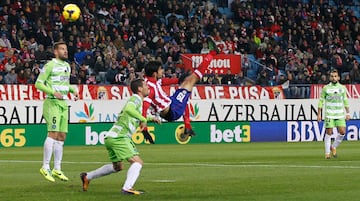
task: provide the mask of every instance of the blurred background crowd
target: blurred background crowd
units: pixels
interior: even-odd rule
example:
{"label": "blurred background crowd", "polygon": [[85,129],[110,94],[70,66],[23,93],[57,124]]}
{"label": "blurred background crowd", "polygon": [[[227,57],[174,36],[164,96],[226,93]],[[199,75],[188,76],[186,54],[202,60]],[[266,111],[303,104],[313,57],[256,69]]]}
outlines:
{"label": "blurred background crowd", "polygon": [[287,83],[296,87],[289,88],[287,96],[301,98],[309,96],[309,84],[325,84],[329,82],[329,71],[335,67],[341,74],[341,82],[345,84],[360,84],[359,56],[360,52],[360,2],[356,0],[212,0],[205,1],[195,0],[80,0],[75,3],[82,9],[82,17],[77,22],[67,22],[61,17],[62,7],[71,1],[39,0],[1,0],[0,5],[0,84],[33,84],[46,61],[53,57],[52,44],[60,39],[67,42],[69,54],[69,62],[71,66],[71,84],[113,84],[126,85],[133,79],[142,75],[142,71],[147,61],[152,60],[162,61],[167,77],[179,77],[183,74],[182,63],[180,55],[184,53],[200,53],[205,54],[209,52],[208,36],[213,38],[221,54],[240,54],[242,59],[241,72],[235,75],[230,72],[224,75],[208,74],[199,84],[226,84],[242,86],[247,85],[273,86]]}

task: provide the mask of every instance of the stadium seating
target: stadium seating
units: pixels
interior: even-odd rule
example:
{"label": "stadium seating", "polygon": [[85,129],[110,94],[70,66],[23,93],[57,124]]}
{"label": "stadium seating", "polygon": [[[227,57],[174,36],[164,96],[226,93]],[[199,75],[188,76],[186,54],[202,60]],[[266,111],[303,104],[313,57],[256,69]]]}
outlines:
{"label": "stadium seating", "polygon": [[354,55],[355,59],[359,62],[357,63],[360,63],[360,56],[358,55]]}
{"label": "stadium seating", "polygon": [[247,56],[250,64],[249,67],[249,69],[247,69],[247,73],[246,74],[249,79],[256,80],[258,75],[259,69],[259,68],[261,65],[257,60],[255,56],[252,54],[248,54]]}

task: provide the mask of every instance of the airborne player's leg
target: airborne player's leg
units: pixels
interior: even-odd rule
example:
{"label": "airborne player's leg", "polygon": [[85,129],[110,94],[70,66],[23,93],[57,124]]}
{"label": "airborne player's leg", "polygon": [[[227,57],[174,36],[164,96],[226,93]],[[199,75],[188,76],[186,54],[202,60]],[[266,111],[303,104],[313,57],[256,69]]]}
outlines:
{"label": "airborne player's leg", "polygon": [[185,109],[184,115],[183,116],[185,128],[184,134],[190,136],[195,136],[195,132],[193,130],[190,121],[191,123],[190,117],[189,104]]}
{"label": "airborne player's leg", "polygon": [[211,62],[213,58],[213,54],[207,54],[204,59],[200,64],[195,71],[188,75],[180,85],[179,89],[176,90],[174,94],[170,97],[172,101],[171,103],[169,112],[165,114],[161,114],[161,117],[167,120],[168,121],[174,121],[180,118],[185,112],[189,98],[191,94],[192,89],[196,83],[200,80]]}
{"label": "airborne player's leg", "polygon": [[213,59],[213,55],[217,53],[212,52],[206,55],[204,59],[194,71],[190,75],[186,76],[180,85],[180,88],[176,90],[174,94],[170,97],[172,101],[170,107],[170,109],[166,115],[162,115],[160,116],[170,122],[176,120],[183,116],[184,120],[185,128],[185,133],[184,133],[187,137],[196,135],[192,129],[190,123],[189,110],[186,111],[189,98],[191,94],[192,89],[197,82],[202,78],[205,72]]}

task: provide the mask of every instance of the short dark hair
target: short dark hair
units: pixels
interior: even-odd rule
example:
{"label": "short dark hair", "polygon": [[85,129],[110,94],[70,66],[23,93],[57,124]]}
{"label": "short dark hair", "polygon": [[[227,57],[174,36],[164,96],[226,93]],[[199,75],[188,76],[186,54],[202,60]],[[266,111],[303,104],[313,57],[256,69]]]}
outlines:
{"label": "short dark hair", "polygon": [[162,63],[159,61],[149,61],[145,66],[145,75],[150,77],[154,74],[153,73],[158,71],[158,69],[162,67]]}
{"label": "short dark hair", "polygon": [[135,79],[131,81],[130,86],[131,90],[133,94],[137,94],[138,93],[138,89],[139,87],[143,87],[143,82],[144,80],[140,78],[136,79]]}
{"label": "short dark hair", "polygon": [[331,73],[335,73],[339,75],[339,73],[337,69],[333,69],[332,71],[331,69]]}
{"label": "short dark hair", "polygon": [[59,42],[55,42],[53,46],[55,48],[53,49],[57,49],[60,45],[65,45],[67,44],[63,41],[57,41]]}

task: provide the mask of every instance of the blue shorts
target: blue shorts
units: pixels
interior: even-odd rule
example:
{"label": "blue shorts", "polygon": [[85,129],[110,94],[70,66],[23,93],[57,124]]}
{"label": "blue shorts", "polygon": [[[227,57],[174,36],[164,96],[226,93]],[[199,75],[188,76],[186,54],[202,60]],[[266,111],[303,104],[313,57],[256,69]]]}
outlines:
{"label": "blue shorts", "polygon": [[187,103],[191,94],[191,92],[183,88],[179,88],[181,89],[177,89],[174,94],[170,97],[171,101],[172,101],[170,105],[170,109],[168,113],[165,118],[168,122],[174,121],[178,119],[183,115],[185,110],[187,106]]}

